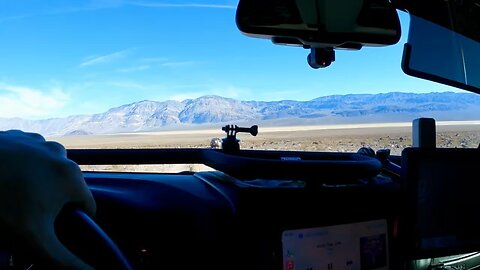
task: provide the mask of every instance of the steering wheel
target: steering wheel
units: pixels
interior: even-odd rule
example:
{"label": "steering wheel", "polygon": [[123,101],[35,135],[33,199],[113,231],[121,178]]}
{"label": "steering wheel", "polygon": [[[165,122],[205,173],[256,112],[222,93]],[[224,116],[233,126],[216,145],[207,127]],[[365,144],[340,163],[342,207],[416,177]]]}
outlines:
{"label": "steering wheel", "polygon": [[61,242],[75,254],[97,270],[106,269],[132,270],[134,269],[116,244],[98,224],[82,211],[77,209],[67,209],[61,212],[55,223],[56,232]]}

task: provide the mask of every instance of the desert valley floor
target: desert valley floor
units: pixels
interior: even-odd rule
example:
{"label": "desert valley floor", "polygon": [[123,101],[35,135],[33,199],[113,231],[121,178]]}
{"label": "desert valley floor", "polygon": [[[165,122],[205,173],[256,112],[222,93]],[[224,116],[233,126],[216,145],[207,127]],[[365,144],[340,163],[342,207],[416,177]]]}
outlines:
{"label": "desert valley floor", "polygon": [[[255,137],[244,134],[240,135],[242,149],[296,150],[307,151],[328,151],[355,152],[362,146],[370,147],[375,150],[387,148],[395,155],[400,155],[403,148],[411,146],[411,123],[385,123],[383,124],[362,124],[342,125],[271,127],[259,128],[259,134]],[[104,135],[53,137],[49,139],[58,141],[70,149],[89,148],[99,149],[130,148],[210,148],[212,139],[217,138],[224,138],[224,133],[220,130],[201,130],[150,132]],[[478,148],[480,141],[480,121],[465,121],[463,122],[437,122],[437,147],[451,147]],[[120,165],[112,166],[83,166],[83,170],[144,171],[151,171],[164,172],[188,170],[195,171],[206,169],[204,165],[160,165],[124,166]]]}

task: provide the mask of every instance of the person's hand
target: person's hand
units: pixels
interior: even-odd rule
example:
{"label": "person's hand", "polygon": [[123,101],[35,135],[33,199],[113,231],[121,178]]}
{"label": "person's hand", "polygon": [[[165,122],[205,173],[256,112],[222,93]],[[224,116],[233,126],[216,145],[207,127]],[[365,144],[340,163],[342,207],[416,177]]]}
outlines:
{"label": "person's hand", "polygon": [[64,247],[55,235],[54,226],[54,221],[64,205],[69,204],[74,204],[88,214],[93,215],[96,209],[95,202],[91,193],[87,187],[81,172],[77,164],[67,158],[65,148],[58,143],[47,141],[39,134],[27,133],[16,130],[0,132],[0,243],[6,243],[11,248],[34,257],[42,263],[46,263],[50,269],[92,269]]}

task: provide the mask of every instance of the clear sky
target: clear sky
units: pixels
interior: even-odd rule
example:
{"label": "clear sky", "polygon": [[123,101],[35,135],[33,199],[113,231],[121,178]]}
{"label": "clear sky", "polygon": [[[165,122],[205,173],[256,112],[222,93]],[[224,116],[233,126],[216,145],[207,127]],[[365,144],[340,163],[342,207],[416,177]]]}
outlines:
{"label": "clear sky", "polygon": [[236,0],[200,0],[142,1],[132,0],[48,1],[40,0],[20,1],[0,0],[0,117],[40,118],[102,112],[112,107],[147,99],[162,101],[168,99],[180,100],[211,94],[245,100],[279,100],[284,99],[307,100],[326,95],[356,93],[377,93],[395,91],[414,92],[455,91],[453,88],[409,77],[403,74],[400,68],[401,56],[406,37],[407,15],[401,14],[403,37],[398,45],[384,48],[365,48],[358,52],[338,51],[335,62],[328,69],[312,70],[306,62],[307,51],[300,48],[274,46],[268,40],[247,38],[237,30],[235,23]]}

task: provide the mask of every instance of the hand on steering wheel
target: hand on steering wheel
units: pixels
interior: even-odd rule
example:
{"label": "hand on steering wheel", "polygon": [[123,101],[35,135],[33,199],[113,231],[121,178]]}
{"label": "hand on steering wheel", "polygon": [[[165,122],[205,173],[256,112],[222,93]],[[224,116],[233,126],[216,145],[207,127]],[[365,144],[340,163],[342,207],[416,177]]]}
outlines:
{"label": "hand on steering wheel", "polygon": [[56,142],[46,141],[41,135],[14,130],[0,132],[0,243],[5,243],[12,251],[24,254],[31,258],[38,264],[46,266],[50,269],[76,269],[80,270],[93,269],[73,254],[58,240],[54,230],[54,222],[61,209],[67,204],[71,204],[91,215],[95,214],[96,206],[93,197],[86,185],[81,171],[77,164],[67,158],[65,148]]}

